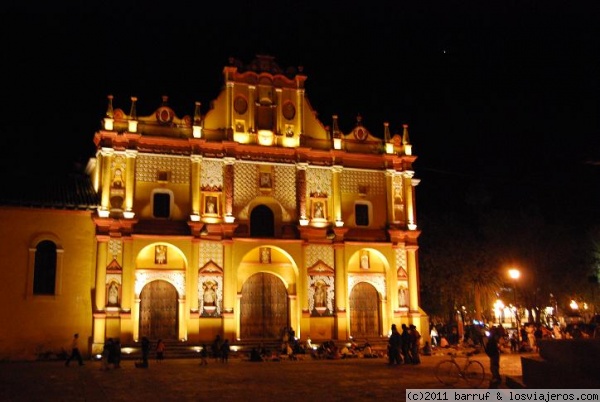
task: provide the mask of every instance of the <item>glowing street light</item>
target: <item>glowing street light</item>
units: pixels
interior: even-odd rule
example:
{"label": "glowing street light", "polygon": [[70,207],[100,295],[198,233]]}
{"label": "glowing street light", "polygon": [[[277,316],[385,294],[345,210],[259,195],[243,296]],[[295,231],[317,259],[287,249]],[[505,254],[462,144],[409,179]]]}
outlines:
{"label": "glowing street light", "polygon": [[494,304],[494,311],[495,315],[498,320],[498,324],[502,324],[504,320],[504,310],[505,306],[501,299],[497,299],[495,303]]}
{"label": "glowing street light", "polygon": [[513,268],[508,271],[509,276],[513,279],[513,283],[514,303],[515,311],[516,327],[518,335],[516,336],[520,336],[519,333],[519,321],[517,303],[517,297],[516,293],[517,289],[517,281],[520,277],[520,271],[517,269]]}
{"label": "glowing street light", "polygon": [[574,311],[580,310],[579,309],[579,305],[575,300],[571,300],[570,304],[570,308]]}

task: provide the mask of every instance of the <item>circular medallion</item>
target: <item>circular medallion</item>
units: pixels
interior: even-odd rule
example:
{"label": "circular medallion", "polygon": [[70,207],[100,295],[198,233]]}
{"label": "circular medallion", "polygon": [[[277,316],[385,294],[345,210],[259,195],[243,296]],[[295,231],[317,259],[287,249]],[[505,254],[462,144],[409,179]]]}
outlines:
{"label": "circular medallion", "polygon": [[156,114],[156,119],[161,123],[171,123],[174,117],[174,113],[170,108],[166,107],[161,107],[156,111],[155,116]]}
{"label": "circular medallion", "polygon": [[296,110],[294,104],[291,102],[286,102],[283,106],[282,110],[283,114],[284,117],[288,120],[292,120],[295,116]]}
{"label": "circular medallion", "polygon": [[359,140],[359,141],[363,141],[366,140],[368,135],[366,131],[362,128],[357,128],[354,132],[355,138]]}
{"label": "circular medallion", "polygon": [[245,114],[248,108],[248,104],[245,98],[241,96],[237,96],[234,101],[234,109],[237,113],[241,115]]}

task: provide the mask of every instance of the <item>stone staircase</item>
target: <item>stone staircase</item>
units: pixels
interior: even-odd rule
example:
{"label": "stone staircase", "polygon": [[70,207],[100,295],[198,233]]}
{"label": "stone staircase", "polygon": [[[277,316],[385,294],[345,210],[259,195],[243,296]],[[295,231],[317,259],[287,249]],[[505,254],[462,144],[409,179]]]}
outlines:
{"label": "stone staircase", "polygon": [[[195,343],[172,340],[165,340],[165,359],[200,359],[199,353],[202,348],[202,343]],[[231,343],[231,358],[247,358],[254,346],[258,348],[261,346],[271,351],[279,351],[281,347],[281,341],[275,340],[269,340],[252,339],[237,341]],[[137,343],[121,344],[122,360],[141,360],[141,345],[138,341]],[[369,342],[374,352],[384,355],[387,350],[387,338],[375,338],[371,339],[363,339],[355,341],[361,347],[365,342]],[[155,350],[156,344],[156,340],[151,340],[149,360],[154,360],[156,355]],[[341,347],[351,341],[338,340],[334,342]],[[312,341],[313,345],[317,346],[324,341]],[[210,355],[211,342],[206,342]]]}

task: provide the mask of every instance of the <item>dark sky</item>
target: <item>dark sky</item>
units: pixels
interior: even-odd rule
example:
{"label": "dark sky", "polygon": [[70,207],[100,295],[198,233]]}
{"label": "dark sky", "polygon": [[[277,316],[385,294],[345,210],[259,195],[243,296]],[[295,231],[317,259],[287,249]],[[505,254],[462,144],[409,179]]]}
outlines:
{"label": "dark sky", "polygon": [[339,114],[342,131],[350,131],[359,112],[365,125],[376,135],[382,135],[384,121],[389,121],[393,133],[401,130],[401,124],[409,124],[412,143],[419,158],[415,166],[423,190],[446,200],[445,192],[482,183],[501,191],[511,183],[520,183],[520,197],[544,200],[570,189],[588,206],[597,202],[598,167],[583,162],[600,160],[600,6],[594,1],[343,1],[232,1],[226,2],[165,2],[149,1],[29,2],[27,6],[3,3],[0,7],[4,115],[0,127],[5,144],[1,167],[10,170],[27,170],[33,160],[44,162],[56,156],[60,160],[45,172],[67,172],[77,160],[87,160],[93,153],[92,139],[106,108],[106,95],[115,94],[115,106],[128,111],[130,96],[138,96],[138,115],[151,114],[165,94],[178,115],[192,114],[195,100],[203,102],[204,112],[222,87],[222,69],[230,55],[248,64],[256,54],[272,54],[281,67],[303,66],[308,77],[306,94],[324,124],[330,124],[332,114]]}

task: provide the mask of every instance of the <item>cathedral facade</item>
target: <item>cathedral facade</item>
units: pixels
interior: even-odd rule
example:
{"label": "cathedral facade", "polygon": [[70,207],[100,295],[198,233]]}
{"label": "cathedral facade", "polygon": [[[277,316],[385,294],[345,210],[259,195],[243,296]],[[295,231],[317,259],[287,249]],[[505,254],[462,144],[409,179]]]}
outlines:
{"label": "cathedral facade", "polygon": [[4,299],[0,311],[4,317],[21,316],[21,322],[1,330],[0,357],[24,356],[65,345],[75,331],[88,341],[86,353],[98,353],[107,338],[120,338],[122,343],[136,342],[144,336],[199,344],[211,341],[217,335],[234,341],[278,339],[283,328],[293,328],[299,339],[326,340],[386,338],[391,324],[415,324],[422,333],[428,333],[428,319],[419,305],[418,234],[413,164],[415,160],[405,124],[402,133],[391,135],[387,122],[378,138],[362,124],[360,116],[350,133],[340,131],[336,115],[326,127],[308,102],[302,69],[281,69],[270,56],[259,56],[246,66],[232,59],[223,69],[224,87],[204,115],[198,102],[190,108],[195,113],[181,116],[170,107],[166,95],[151,114],[138,114],[138,98],[116,99],[109,95],[106,113],[93,139],[97,153],[88,163],[87,178],[96,197],[83,208],[34,208],[11,205],[0,206],[2,220],[16,223],[2,229],[7,258],[3,273],[12,286],[0,296]]}

